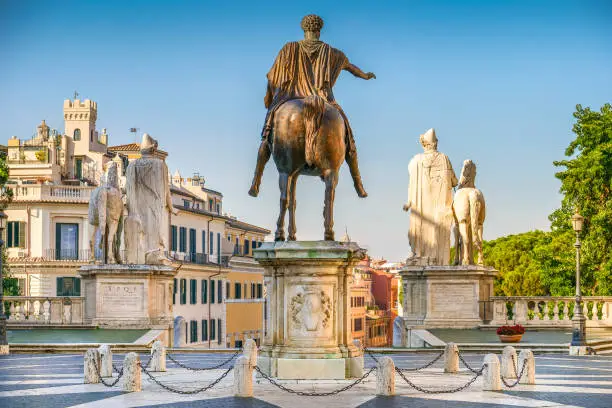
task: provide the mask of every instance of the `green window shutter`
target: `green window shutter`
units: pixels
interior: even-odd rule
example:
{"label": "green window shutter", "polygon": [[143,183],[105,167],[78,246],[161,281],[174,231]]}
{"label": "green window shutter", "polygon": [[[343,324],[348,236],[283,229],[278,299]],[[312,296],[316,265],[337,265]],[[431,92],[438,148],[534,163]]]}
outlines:
{"label": "green window shutter", "polygon": [[63,278],[61,277],[57,277],[56,280],[56,287],[57,285],[56,292],[56,296],[64,296],[63,289]]}
{"label": "green window shutter", "polygon": [[202,287],[201,290],[201,302],[202,304],[206,304],[207,302],[207,281],[206,279],[202,279],[201,282]]}
{"label": "green window shutter", "polygon": [[208,339],[208,324],[207,320],[203,320],[201,321],[202,325],[202,341],[207,341]]}
{"label": "green window shutter", "polygon": [[55,253],[56,251],[55,258],[56,260],[61,259],[60,251],[61,249],[61,231],[60,224],[56,222],[56,228],[55,247]]}
{"label": "green window shutter", "polygon": [[19,222],[18,225],[18,247],[21,248],[25,248],[26,242],[26,235],[25,237],[26,231],[26,226],[25,222]]}
{"label": "green window shutter", "polygon": [[217,332],[218,344],[221,344],[222,342],[222,320],[220,319],[217,320],[218,324],[218,328]]}
{"label": "green window shutter", "polygon": [[185,279],[181,279],[180,282],[180,303],[182,304],[186,304],[186,281]]}
{"label": "green window shutter", "polygon": [[73,278],[75,279],[74,286],[74,296],[81,296],[81,279],[79,278]]}
{"label": "green window shutter", "polygon": [[210,303],[213,304],[215,303],[215,282],[214,280],[210,280]]}
{"label": "green window shutter", "polygon": [[177,285],[177,280],[175,277],[173,280],[173,304],[176,304]]}
{"label": "green window shutter", "polygon": [[13,247],[13,232],[14,222],[8,222],[7,237],[6,242],[7,240],[7,247]]}
{"label": "green window shutter", "polygon": [[217,299],[217,303],[222,303],[223,301],[223,289],[222,280],[218,280],[217,285],[217,292],[218,290]]}

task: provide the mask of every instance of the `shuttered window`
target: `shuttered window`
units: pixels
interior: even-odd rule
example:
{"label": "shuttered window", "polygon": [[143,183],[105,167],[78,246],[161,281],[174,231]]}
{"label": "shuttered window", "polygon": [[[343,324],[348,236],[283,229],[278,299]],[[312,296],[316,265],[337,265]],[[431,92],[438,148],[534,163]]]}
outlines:
{"label": "shuttered window", "polygon": [[263,298],[263,288],[261,283],[258,283],[257,286],[257,298]]}
{"label": "shuttered window", "polygon": [[177,285],[177,280],[175,277],[173,280],[173,304],[176,304]]}
{"label": "shuttered window", "polygon": [[218,334],[217,332],[218,344],[220,344],[222,343],[222,321],[221,319],[217,319],[218,326],[217,328]]}
{"label": "shuttered window", "polygon": [[206,304],[208,295],[207,293],[208,283],[206,279],[202,279],[201,282],[201,302],[202,304]]}
{"label": "shuttered window", "polygon": [[80,278],[72,277],[56,277],[56,296],[81,296],[80,284],[81,282]]}
{"label": "shuttered window", "polygon": [[191,279],[190,282],[190,304],[197,304],[197,280],[195,279]]}
{"label": "shuttered window", "polygon": [[184,227],[180,227],[179,230],[179,252],[186,252],[187,250],[187,229]]}
{"label": "shuttered window", "polygon": [[235,284],[234,282],[234,287],[235,299],[240,299],[242,298],[241,289],[242,287],[241,283],[237,282]]}
{"label": "shuttered window", "polygon": [[177,251],[177,226],[173,225],[171,227],[171,251]]}
{"label": "shuttered window", "polygon": [[208,322],[207,320],[203,320],[201,321],[202,327],[202,341],[207,341],[208,339]]}
{"label": "shuttered window", "polygon": [[210,303],[213,304],[215,303],[215,282],[214,280],[210,280]]}
{"label": "shuttered window", "polygon": [[191,322],[190,320],[190,342],[193,343],[198,342],[198,323],[196,320],[192,320]]}
{"label": "shuttered window", "polygon": [[12,221],[7,223],[7,236],[6,243],[7,247],[12,248],[25,248],[25,242],[26,226],[25,222],[17,221]]}
{"label": "shuttered window", "polygon": [[222,303],[223,301],[223,287],[222,280],[218,280],[217,283],[217,303]]}
{"label": "shuttered window", "polygon": [[202,233],[202,253],[205,254],[207,253],[206,240],[206,235],[207,235],[205,230],[203,230]]}
{"label": "shuttered window", "polygon": [[210,340],[215,340],[215,319],[210,319],[210,331],[209,336],[210,334]]}
{"label": "shuttered window", "polygon": [[186,304],[186,279],[180,279],[180,304]]}

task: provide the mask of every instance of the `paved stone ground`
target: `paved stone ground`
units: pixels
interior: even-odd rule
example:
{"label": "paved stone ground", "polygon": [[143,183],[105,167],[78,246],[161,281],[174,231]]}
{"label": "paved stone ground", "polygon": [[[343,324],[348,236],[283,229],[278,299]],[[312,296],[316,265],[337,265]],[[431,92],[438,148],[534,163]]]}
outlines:
{"label": "paved stone ground", "polygon": [[[504,407],[612,407],[612,357],[575,357],[551,355],[536,356],[536,386],[521,385],[498,392],[483,392],[481,377],[467,390],[450,394],[423,394],[408,386],[400,377],[396,377],[396,396],[387,398],[375,397],[375,372],[362,383],[341,394],[329,397],[303,397],[289,394],[274,387],[262,378],[257,378],[254,388],[255,398],[249,399],[232,397],[232,372],[210,391],[190,396],[171,393],[159,387],[143,373],[143,391],[139,393],[122,393],[121,382],[111,389],[99,384],[83,384],[83,359],[81,355],[51,355],[41,354],[0,356],[0,407],[142,407],[146,406],[165,407],[239,407],[262,408],[273,407],[310,408],[319,404],[322,408],[349,407],[429,407],[472,407],[481,408]],[[453,388],[464,384],[472,378],[472,374],[464,369],[456,375],[443,374],[441,359],[431,368],[407,375],[410,380],[423,387],[440,390]],[[169,372],[152,374],[165,384],[186,390],[202,387],[220,376],[225,370],[193,372],[178,368],[168,361]],[[295,390],[325,392],[340,388],[351,381],[284,381],[285,385]],[[176,354],[175,358],[187,365],[197,367],[213,366],[228,358],[227,354]],[[417,367],[431,361],[437,354],[393,354],[396,365],[403,368]],[[481,367],[483,355],[465,355],[467,362],[474,367]],[[123,355],[115,355],[115,364],[121,367]],[[366,368],[374,364],[371,358],[366,358]],[[145,363],[149,357],[142,355],[142,359]]]}

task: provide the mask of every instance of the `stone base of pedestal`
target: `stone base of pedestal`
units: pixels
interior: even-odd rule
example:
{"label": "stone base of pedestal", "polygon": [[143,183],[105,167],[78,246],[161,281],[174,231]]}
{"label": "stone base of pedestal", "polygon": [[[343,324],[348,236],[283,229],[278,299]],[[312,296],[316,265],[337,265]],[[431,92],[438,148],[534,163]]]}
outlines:
{"label": "stone base of pedestal", "polygon": [[264,274],[267,314],[264,340],[259,353],[258,364],[264,373],[280,379],[342,379],[361,376],[363,371],[362,351],[353,344],[351,332],[350,301],[350,281],[353,267],[364,255],[364,251],[354,243],[342,243],[327,241],[288,242],[266,243],[254,251],[255,258],[264,268]]}
{"label": "stone base of pedestal", "polygon": [[0,345],[0,355],[8,355],[9,353],[9,346],[8,344],[6,345]]}
{"label": "stone base of pedestal", "polygon": [[476,265],[456,266],[415,266],[409,265],[400,270],[404,293],[404,319],[406,329],[413,328],[476,328],[487,318],[492,319],[492,308],[487,301],[493,294],[493,282],[498,272],[493,268]]}
{"label": "stone base of pedestal", "polygon": [[121,329],[159,329],[167,331],[166,335],[161,338],[170,339],[173,326],[172,301],[173,288],[172,283],[177,270],[173,267],[161,265],[123,265],[106,264],[102,265],[84,265],[78,270],[82,280],[82,290],[85,296],[84,323],[106,328]]}

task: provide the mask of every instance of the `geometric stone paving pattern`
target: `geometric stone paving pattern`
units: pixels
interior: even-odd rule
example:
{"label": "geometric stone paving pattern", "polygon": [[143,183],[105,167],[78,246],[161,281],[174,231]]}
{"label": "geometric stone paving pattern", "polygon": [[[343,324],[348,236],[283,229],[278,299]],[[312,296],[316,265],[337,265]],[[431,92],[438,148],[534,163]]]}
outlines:
{"label": "geometric stone paving pattern", "polygon": [[[241,407],[262,408],[271,407],[310,408],[361,407],[373,408],[380,407],[471,407],[482,408],[505,407],[579,407],[612,408],[612,357],[601,356],[585,357],[573,357],[562,355],[536,355],[536,386],[521,385],[512,389],[505,388],[500,392],[483,392],[481,377],[467,390],[451,394],[426,395],[412,389],[396,375],[396,397],[375,397],[376,378],[374,373],[361,384],[341,394],[329,397],[301,397],[285,393],[261,378],[254,382],[254,399],[233,398],[233,374],[231,373],[211,390],[191,396],[179,395],[166,391],[150,381],[143,372],[143,391],[138,393],[125,393],[121,391],[121,382],[111,389],[99,384],[83,384],[83,355],[48,354],[0,356],[0,407],[114,407]],[[416,373],[408,373],[408,378],[420,386],[436,389],[451,388],[466,383],[471,377],[471,373],[464,369],[457,375],[442,374],[443,362],[440,360],[430,368]],[[202,387],[219,376],[224,370],[193,372],[178,368],[168,360],[168,373],[154,373],[163,382],[182,389]],[[350,381],[284,381],[284,385],[298,390],[324,392],[342,387]],[[173,354],[179,361],[190,366],[211,366],[227,359],[228,354]],[[416,354],[408,353],[391,355],[397,367],[406,368],[422,365],[432,360],[437,354]],[[482,365],[483,355],[465,354],[465,360],[476,369]],[[123,355],[114,354],[114,363],[120,366],[123,362]],[[374,364],[371,358],[366,358],[366,369]],[[142,354],[141,361],[148,361],[148,355]]]}

